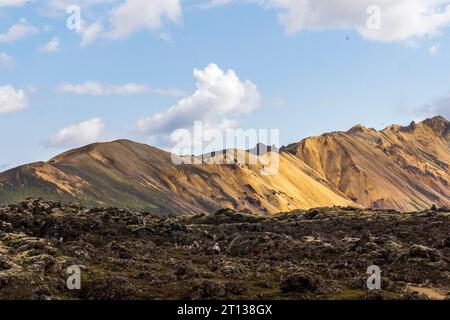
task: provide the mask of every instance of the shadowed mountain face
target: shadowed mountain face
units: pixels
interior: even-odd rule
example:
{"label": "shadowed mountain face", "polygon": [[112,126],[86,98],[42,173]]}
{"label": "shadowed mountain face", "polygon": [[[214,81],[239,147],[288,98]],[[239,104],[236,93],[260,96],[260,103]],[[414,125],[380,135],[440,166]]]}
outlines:
{"label": "shadowed mountain face", "polygon": [[[261,176],[262,164],[242,165],[229,160],[227,164],[217,164],[173,165],[170,153],[146,145],[124,140],[91,145],[64,153],[48,161],[22,166],[0,174],[0,203],[5,204],[19,201],[27,197],[40,197],[50,200],[75,201],[91,206],[110,206],[138,208],[165,214],[191,214],[201,212],[211,212],[223,207],[251,213],[272,213],[317,207],[354,205],[407,211],[428,208],[433,204],[450,207],[450,193],[448,168],[450,161],[450,123],[442,117],[436,117],[407,127],[392,126],[380,131],[357,126],[346,132],[337,132],[309,138],[280,150],[280,169],[277,175]],[[238,154],[247,157],[258,157],[258,152],[237,150]],[[279,150],[270,150],[263,157]],[[221,153],[214,158],[222,157]]]}

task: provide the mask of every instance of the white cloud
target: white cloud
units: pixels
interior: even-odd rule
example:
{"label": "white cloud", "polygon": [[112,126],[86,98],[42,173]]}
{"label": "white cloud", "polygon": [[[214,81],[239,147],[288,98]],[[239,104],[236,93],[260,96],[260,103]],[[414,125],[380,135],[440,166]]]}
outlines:
{"label": "white cloud", "polygon": [[21,6],[30,1],[28,0],[0,0],[0,9],[1,7],[16,6]]}
{"label": "white cloud", "polygon": [[[108,14],[107,12],[111,11],[111,5],[120,1],[121,0],[47,0],[43,7],[41,7],[41,14],[54,18],[60,19],[61,18],[68,18],[67,9],[71,6],[79,6],[81,13],[81,28],[75,31],[81,36],[80,47],[84,48],[90,45],[102,34],[103,28],[103,23]],[[85,18],[91,22],[84,21]]]}
{"label": "white cloud", "polygon": [[140,84],[133,83],[129,83],[117,85],[105,84],[100,82],[94,81],[88,81],[81,84],[65,84],[59,87],[58,91],[66,93],[71,93],[79,95],[103,96],[106,95],[127,95],[144,93],[150,90],[149,86]]}
{"label": "white cloud", "polygon": [[[317,31],[328,30],[354,30],[366,39],[385,42],[406,41],[439,35],[443,28],[450,26],[450,0],[340,0],[336,1],[320,0],[208,0],[202,7],[211,7],[236,2],[242,2],[259,4],[267,9],[276,11],[280,22],[288,34],[292,34],[305,30],[313,30]],[[368,13],[368,8],[374,5],[380,9],[380,15],[381,29],[368,28],[367,23],[373,12]]]}
{"label": "white cloud", "polygon": [[0,69],[6,69],[13,68],[14,66],[14,61],[12,57],[6,53],[4,52],[0,52]]}
{"label": "white cloud", "polygon": [[442,46],[438,43],[433,45],[429,48],[429,53],[432,55],[437,55],[440,49],[440,46]]}
{"label": "white cloud", "polygon": [[5,113],[10,113],[18,111],[24,109],[28,107],[28,100],[26,95],[23,90],[16,89],[10,85],[0,86],[0,114]]}
{"label": "white cloud", "polygon": [[[82,28],[78,32],[82,37],[80,46],[85,47],[92,43],[100,36],[106,36],[113,39],[123,38],[139,30],[148,29],[152,31],[156,31],[162,27],[165,22],[177,22],[182,16],[182,11],[181,0],[73,0],[48,0],[41,11],[45,15],[57,18],[65,17],[67,8],[71,5],[76,5],[80,7],[83,19],[82,23]],[[159,35],[161,39],[167,42],[171,42],[171,35],[167,32],[160,32]],[[110,23],[110,29],[105,31],[104,26]],[[91,22],[83,21],[85,17]]]}
{"label": "white cloud", "polygon": [[102,24],[100,22],[96,22],[83,28],[80,32],[82,36],[82,39],[80,45],[82,48],[86,47],[94,42],[98,37],[101,33],[103,28]]}
{"label": "white cloud", "polygon": [[111,16],[111,21],[112,29],[109,34],[110,37],[115,38],[123,38],[137,31],[144,29],[156,30],[160,28],[165,20],[176,22],[182,17],[182,9],[180,0],[154,0],[150,1],[146,0],[126,0],[112,11]]}
{"label": "white cloud", "polygon": [[21,19],[18,23],[12,26],[4,33],[0,33],[0,43],[6,43],[13,42],[20,39],[38,32],[38,29],[30,24],[24,19]]}
{"label": "white cloud", "polygon": [[98,142],[105,127],[104,122],[101,118],[94,118],[89,120],[76,124],[70,126],[62,129],[57,133],[50,138],[47,142],[47,146],[53,148],[67,148],[83,146],[84,145],[95,142]]}
{"label": "white cloud", "polygon": [[53,53],[59,50],[59,40],[56,38],[52,38],[49,42],[42,46],[37,49],[41,52],[48,53]]}
{"label": "white cloud", "polygon": [[233,70],[223,71],[215,64],[210,64],[203,70],[195,69],[194,74],[197,84],[197,90],[191,95],[180,100],[166,111],[152,116],[138,119],[136,126],[137,131],[141,134],[148,136],[159,137],[165,138],[177,129],[184,128],[189,129],[193,127],[194,121],[203,121],[205,126],[223,129],[235,124],[237,122],[226,117],[234,117],[240,114],[248,113],[258,108],[261,103],[261,97],[256,85],[249,81],[241,81],[237,75]]}

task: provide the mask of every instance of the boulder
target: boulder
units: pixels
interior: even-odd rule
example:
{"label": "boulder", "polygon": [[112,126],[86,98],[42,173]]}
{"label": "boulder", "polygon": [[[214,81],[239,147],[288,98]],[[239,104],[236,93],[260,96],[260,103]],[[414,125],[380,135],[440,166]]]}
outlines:
{"label": "boulder", "polygon": [[191,292],[191,299],[193,300],[214,299],[218,299],[222,298],[226,296],[226,290],[225,286],[218,282],[210,280],[205,280],[193,286]]}
{"label": "boulder", "polygon": [[280,283],[280,288],[282,292],[293,292],[302,293],[315,292],[319,287],[320,280],[316,277],[307,273],[300,272],[292,274],[283,276],[282,275]]}
{"label": "boulder", "polygon": [[409,256],[412,258],[418,258],[430,260],[434,262],[438,261],[442,258],[441,257],[438,252],[434,249],[421,245],[414,245],[409,248]]}
{"label": "boulder", "polygon": [[190,279],[198,276],[198,272],[196,268],[191,261],[186,261],[188,262],[182,262],[177,264],[175,268],[176,268],[175,272],[174,273],[178,280],[181,280]]}
{"label": "boulder", "polygon": [[231,281],[226,284],[226,289],[227,293],[229,293],[233,295],[241,295],[246,292],[247,292],[247,289],[245,285],[242,281]]}

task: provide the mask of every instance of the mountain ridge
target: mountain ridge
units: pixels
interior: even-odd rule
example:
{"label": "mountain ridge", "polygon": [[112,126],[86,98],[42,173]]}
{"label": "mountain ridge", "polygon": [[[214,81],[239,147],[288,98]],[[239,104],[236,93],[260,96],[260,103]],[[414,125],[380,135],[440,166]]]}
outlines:
{"label": "mountain ridge", "polygon": [[448,135],[449,123],[445,118],[438,116],[407,127],[393,125],[379,131],[358,125],[346,132],[334,132],[320,136],[308,138],[288,146],[283,150],[297,156],[355,201],[366,207],[394,208],[404,210],[417,210],[427,207],[430,203],[435,202],[448,205],[450,194],[448,184],[448,163],[450,163],[450,141]]}
{"label": "mountain ridge", "polygon": [[[380,131],[357,125],[345,132],[338,131],[304,139],[298,142],[279,149],[270,147],[267,154],[259,154],[261,144],[250,150],[234,150],[237,154],[247,157],[265,157],[274,152],[279,153],[280,172],[273,176],[260,175],[262,164],[244,165],[237,163],[186,165],[172,165],[170,153],[148,145],[124,139],[103,143],[96,143],[67,151],[47,161],[28,164],[0,173],[0,203],[17,202],[26,197],[40,197],[51,200],[74,201],[90,206],[112,206],[136,208],[170,214],[191,214],[227,208],[258,214],[271,214],[279,212],[337,205],[413,211],[428,208],[432,205],[450,206],[450,197],[448,168],[450,161],[449,121],[438,116],[417,123],[413,122],[408,126],[391,125]],[[222,152],[216,152],[213,157],[223,157]]]}

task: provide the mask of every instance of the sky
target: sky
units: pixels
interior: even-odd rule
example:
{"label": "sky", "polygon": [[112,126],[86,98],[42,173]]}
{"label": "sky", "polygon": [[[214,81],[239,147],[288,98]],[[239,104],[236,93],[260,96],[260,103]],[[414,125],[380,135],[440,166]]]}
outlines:
{"label": "sky", "polygon": [[170,150],[175,143],[177,128],[192,131],[196,121],[202,121],[204,128],[224,131],[231,128],[279,130],[279,146],[326,132],[348,129],[357,124],[380,129],[394,123],[404,125],[440,114],[450,119],[450,0],[84,0],[0,0],[0,172],[25,163],[47,160],[66,150],[95,142],[126,138]]}

